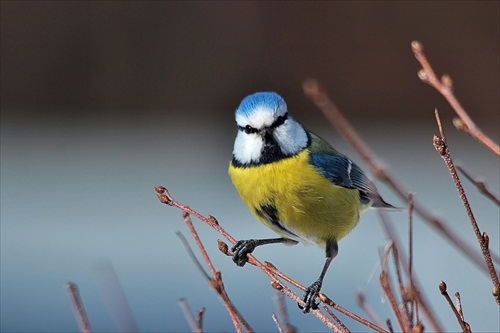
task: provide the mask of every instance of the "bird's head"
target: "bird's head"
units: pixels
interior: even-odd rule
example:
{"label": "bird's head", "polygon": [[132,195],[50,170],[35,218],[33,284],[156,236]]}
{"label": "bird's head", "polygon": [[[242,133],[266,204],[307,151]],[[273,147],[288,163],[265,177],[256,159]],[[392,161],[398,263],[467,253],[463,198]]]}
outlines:
{"label": "bird's head", "polygon": [[286,104],[282,97],[273,92],[259,92],[245,97],[235,112],[236,123],[238,127],[238,131],[234,146],[233,155],[234,161],[242,165],[247,165],[269,163],[296,154],[306,147],[308,143],[308,137],[307,133],[302,126],[291,117],[288,113]]}

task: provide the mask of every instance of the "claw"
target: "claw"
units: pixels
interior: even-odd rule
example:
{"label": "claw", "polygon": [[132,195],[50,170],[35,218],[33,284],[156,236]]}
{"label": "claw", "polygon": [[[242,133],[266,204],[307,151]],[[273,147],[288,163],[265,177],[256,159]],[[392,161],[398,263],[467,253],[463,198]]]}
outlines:
{"label": "claw", "polygon": [[318,296],[321,289],[322,283],[322,281],[318,280],[312,284],[312,285],[307,288],[304,295],[303,300],[305,304],[304,306],[299,305],[299,309],[303,310],[303,313],[307,313],[312,309],[317,309],[319,304],[315,301]]}
{"label": "claw", "polygon": [[234,263],[241,267],[245,265],[248,261],[248,254],[252,253],[256,246],[255,241],[256,240],[239,240],[232,248],[232,252],[234,253],[233,260]]}

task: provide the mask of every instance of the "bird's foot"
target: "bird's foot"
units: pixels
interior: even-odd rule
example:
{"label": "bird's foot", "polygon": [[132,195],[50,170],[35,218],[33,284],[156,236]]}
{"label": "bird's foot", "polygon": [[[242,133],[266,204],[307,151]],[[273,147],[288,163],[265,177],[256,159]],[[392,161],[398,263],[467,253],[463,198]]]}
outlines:
{"label": "bird's foot", "polygon": [[304,312],[302,313],[307,313],[312,309],[317,309],[319,304],[315,301],[318,296],[321,289],[322,284],[322,280],[316,280],[312,285],[307,288],[304,295],[303,300],[305,304],[304,306],[299,305],[299,308]]}
{"label": "bird's foot", "polygon": [[234,254],[233,257],[233,262],[237,264],[237,265],[241,267],[245,265],[248,261],[248,257],[247,255],[253,252],[253,251],[257,245],[257,241],[252,239],[248,240],[241,240],[236,243],[231,249]]}

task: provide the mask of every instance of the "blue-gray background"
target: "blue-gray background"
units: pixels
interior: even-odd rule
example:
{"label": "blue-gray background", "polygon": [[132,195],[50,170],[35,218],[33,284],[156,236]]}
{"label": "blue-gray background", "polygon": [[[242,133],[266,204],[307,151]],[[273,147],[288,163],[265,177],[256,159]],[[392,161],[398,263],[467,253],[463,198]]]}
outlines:
{"label": "blue-gray background", "polygon": [[[94,331],[107,332],[117,331],[102,292],[100,264],[113,266],[139,327],[144,332],[177,332],[190,330],[177,303],[179,298],[187,298],[193,310],[207,307],[204,324],[206,331],[234,331],[225,309],[190,260],[174,231],[181,230],[193,244],[178,210],[159,204],[152,187],[164,184],[178,200],[205,214],[214,215],[235,238],[275,236],[256,221],[241,203],[226,174],[235,132],[233,111],[244,96],[256,91],[273,90],[283,95],[296,118],[359,163],[359,157],[324,120],[319,112],[302,94],[301,81],[308,76],[317,77],[393,173],[425,205],[440,217],[479,254],[479,248],[448,173],[430,142],[436,127],[432,111],[440,109],[453,157],[473,173],[486,179],[494,192],[499,193],[499,162],[489,151],[451,126],[453,113],[442,97],[415,77],[419,66],[410,51],[410,41],[420,39],[437,71],[452,74],[460,100],[478,124],[498,143],[499,139],[499,2],[269,2],[17,2],[1,1],[1,332],[67,332],[79,330],[64,285],[68,281],[77,282]],[[451,293],[461,291],[465,316],[475,332],[500,331],[498,306],[492,301],[490,280],[420,219],[415,219],[415,270],[426,295],[447,331],[459,331],[459,327],[437,288],[440,280],[446,280]],[[339,304],[362,315],[354,300],[359,289],[382,319],[392,316],[378,285],[378,272],[370,278],[386,240],[375,212],[368,211],[357,228],[340,245],[340,252],[325,280],[324,291]],[[270,314],[275,310],[274,293],[266,276],[253,267],[238,268],[215,248],[218,234],[195,220],[198,229],[234,303],[256,331],[277,331]],[[255,254],[261,259],[270,261],[304,285],[315,280],[324,261],[322,251],[313,247],[276,245],[259,249]],[[499,209],[463,181],[482,231],[489,232],[493,252],[499,253]],[[291,321],[302,332],[325,330],[314,317],[301,315],[295,304],[288,302]],[[393,224],[406,244],[407,213],[392,213]],[[404,205],[384,185],[378,185],[385,198],[396,205]],[[365,328],[345,319],[354,332]]]}

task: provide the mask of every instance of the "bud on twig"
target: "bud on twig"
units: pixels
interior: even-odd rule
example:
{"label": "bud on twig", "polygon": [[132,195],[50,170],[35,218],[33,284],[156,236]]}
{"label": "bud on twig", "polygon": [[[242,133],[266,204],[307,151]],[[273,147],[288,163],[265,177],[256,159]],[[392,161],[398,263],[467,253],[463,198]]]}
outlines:
{"label": "bud on twig", "polygon": [[445,282],[443,281],[441,281],[439,285],[439,288],[442,295],[446,295],[447,293],[447,286]]}
{"label": "bud on twig", "polygon": [[229,250],[228,249],[228,245],[224,242],[222,240],[218,239],[217,241],[218,245],[218,248],[223,254],[228,255]]}

